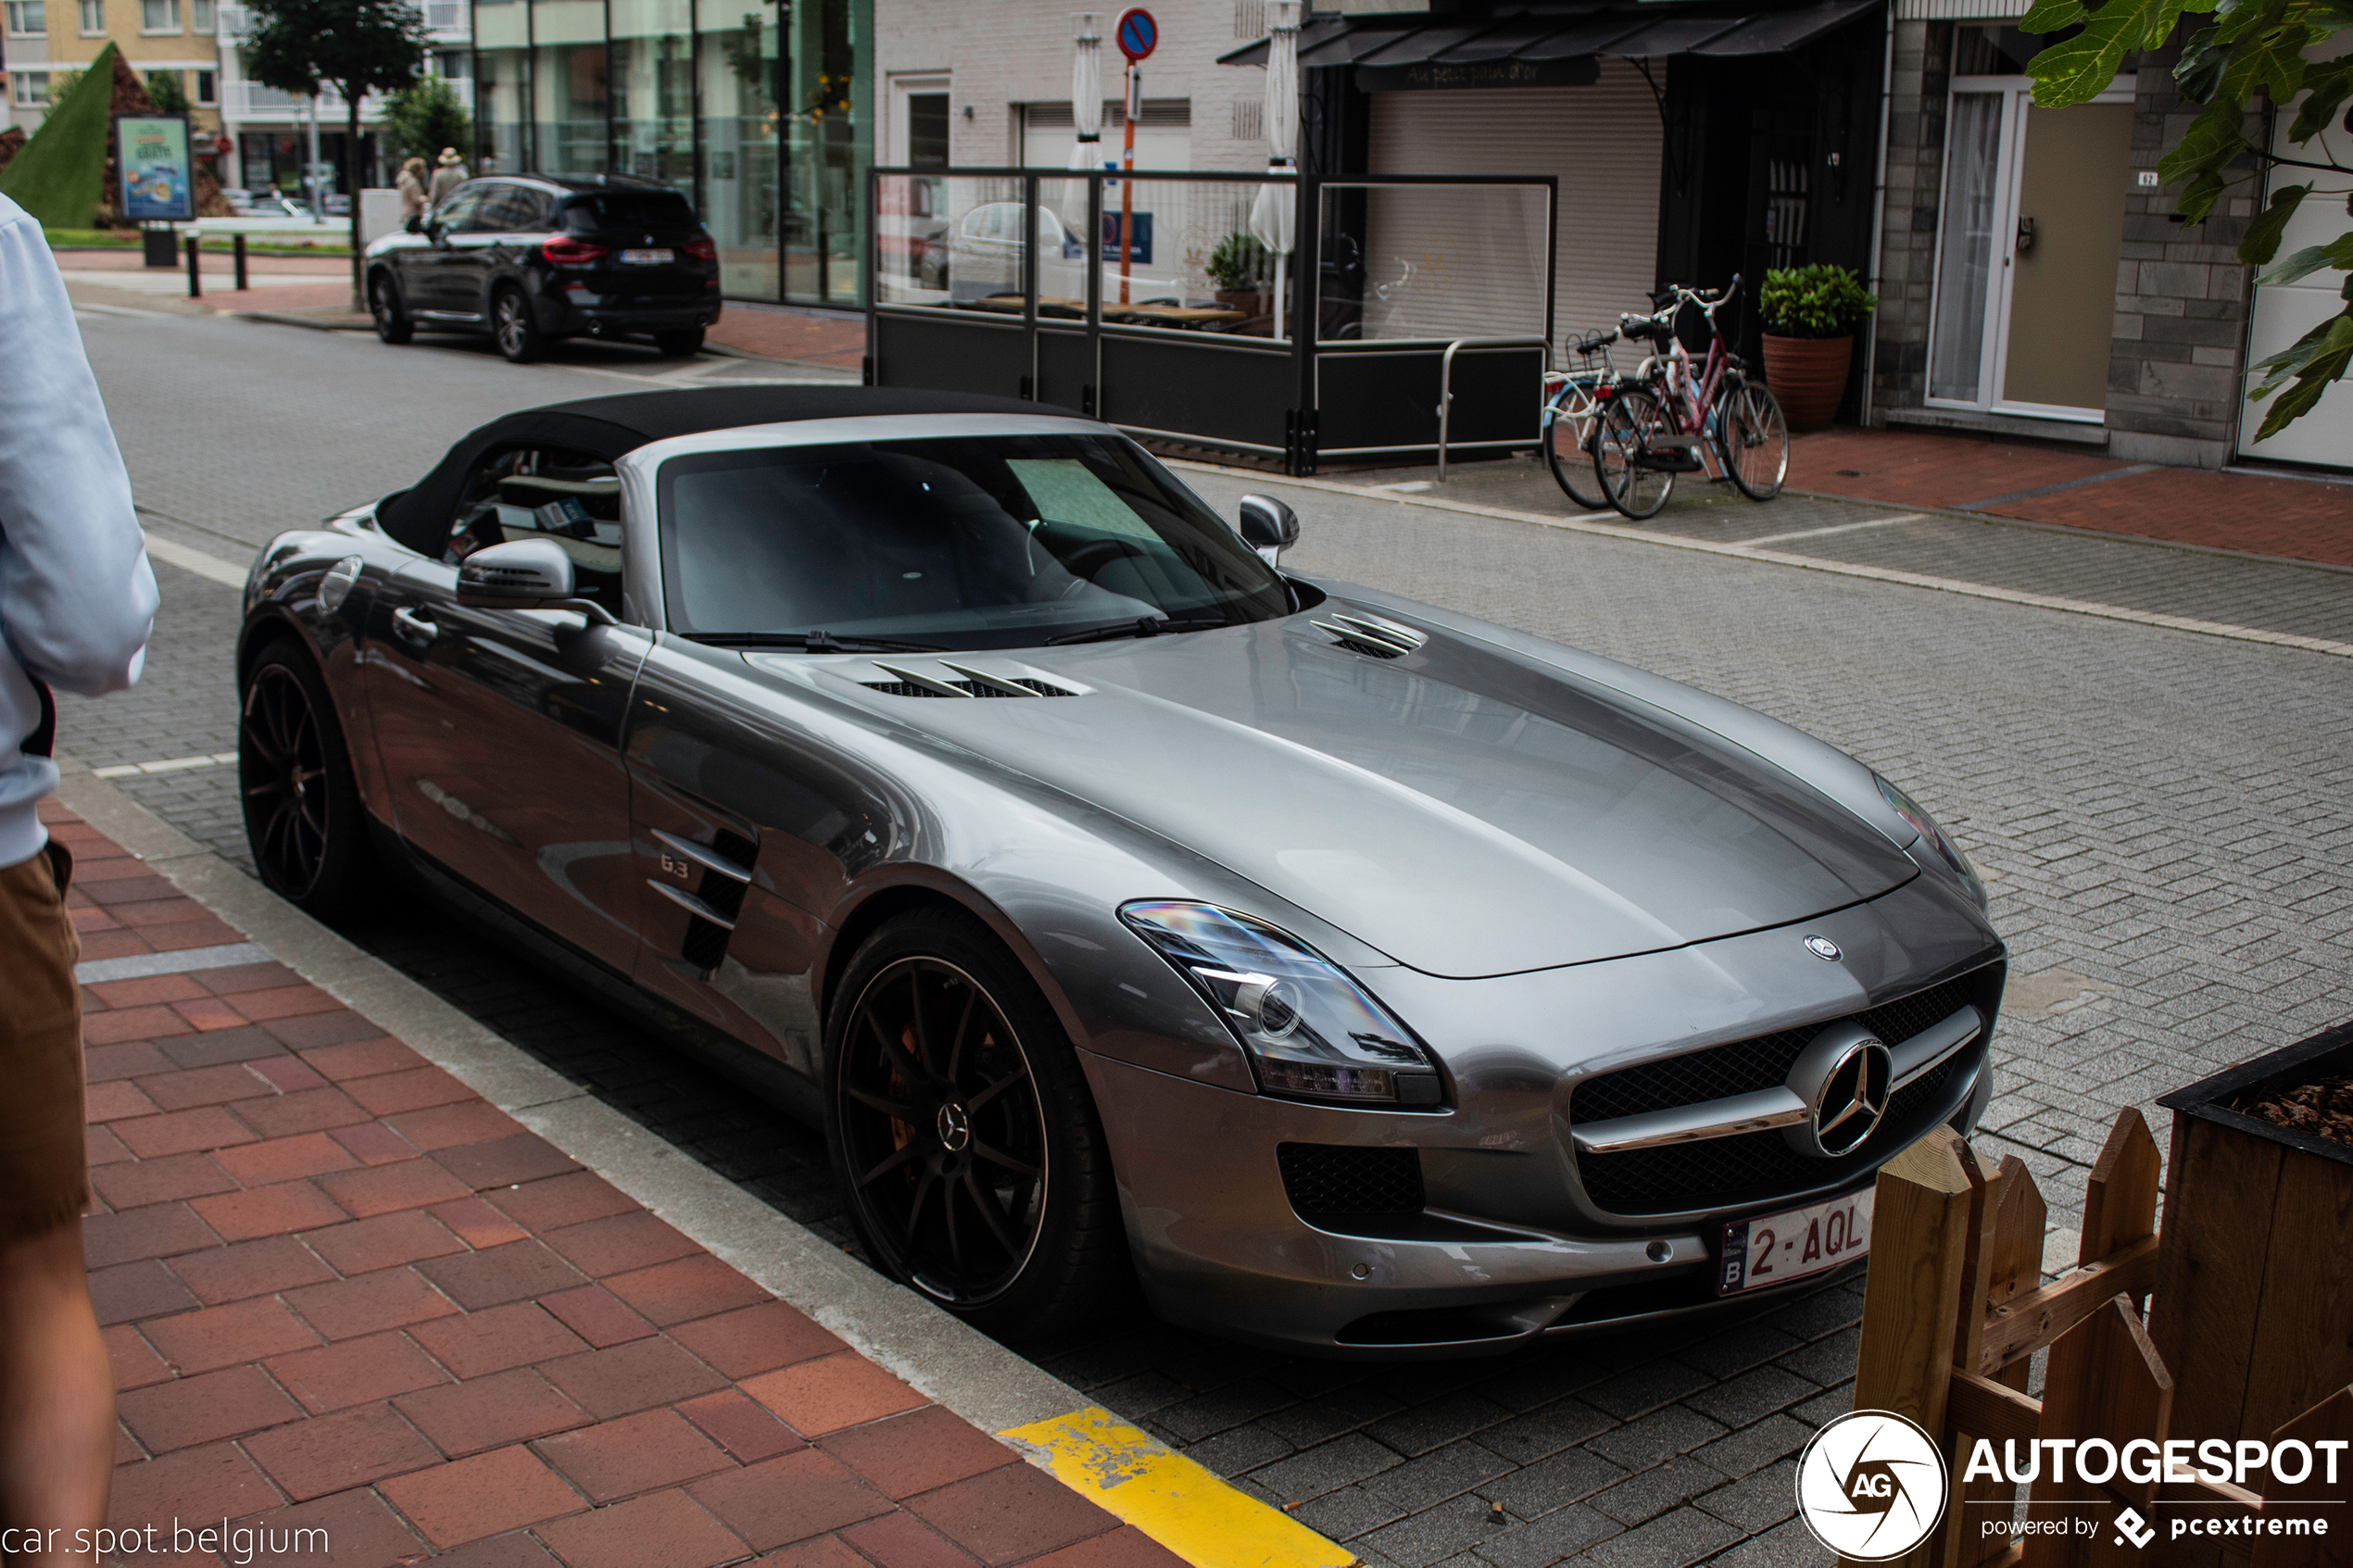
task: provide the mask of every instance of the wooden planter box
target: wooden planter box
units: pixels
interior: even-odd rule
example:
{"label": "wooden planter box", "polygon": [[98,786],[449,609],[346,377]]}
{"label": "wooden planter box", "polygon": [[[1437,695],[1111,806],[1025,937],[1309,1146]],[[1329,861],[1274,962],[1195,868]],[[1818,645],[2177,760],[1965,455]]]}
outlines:
{"label": "wooden planter box", "polygon": [[2196,1370],[2176,1391],[2172,1425],[2178,1433],[2262,1438],[2319,1399],[2353,1383],[2353,1148],[2293,1131],[2234,1109],[2312,1080],[2353,1075],[2353,1023],[2249,1061],[2158,1099],[2174,1115],[2163,1214],[2167,1250],[2148,1325],[2152,1340],[2169,1366]]}

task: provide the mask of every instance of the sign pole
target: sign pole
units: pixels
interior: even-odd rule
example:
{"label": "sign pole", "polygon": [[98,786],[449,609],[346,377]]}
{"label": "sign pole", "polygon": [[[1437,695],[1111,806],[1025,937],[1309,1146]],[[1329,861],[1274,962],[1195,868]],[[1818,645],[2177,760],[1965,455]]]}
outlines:
{"label": "sign pole", "polygon": [[1127,61],[1124,119],[1124,143],[1121,216],[1119,304],[1129,304],[1134,212],[1133,180],[1136,121],[1141,111],[1139,63],[1152,53],[1157,44],[1157,24],[1150,12],[1139,6],[1132,6],[1119,14],[1114,26],[1114,41]]}

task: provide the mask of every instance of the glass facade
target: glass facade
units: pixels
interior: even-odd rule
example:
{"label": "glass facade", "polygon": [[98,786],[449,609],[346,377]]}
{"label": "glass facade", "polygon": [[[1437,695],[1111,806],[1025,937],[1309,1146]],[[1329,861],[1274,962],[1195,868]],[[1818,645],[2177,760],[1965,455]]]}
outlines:
{"label": "glass facade", "polygon": [[872,0],[475,0],[476,169],[575,175],[621,174],[661,181],[688,194],[719,245],[724,291],[734,296],[853,307],[862,303],[862,182],[873,153]]}

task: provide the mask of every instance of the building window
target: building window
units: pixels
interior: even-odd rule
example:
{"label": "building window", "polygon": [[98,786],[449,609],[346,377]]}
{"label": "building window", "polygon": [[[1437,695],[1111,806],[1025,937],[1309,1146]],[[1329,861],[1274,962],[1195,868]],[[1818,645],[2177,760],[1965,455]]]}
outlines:
{"label": "building window", "polygon": [[80,30],[82,36],[104,36],[106,31],[105,14],[105,0],[79,0]]}
{"label": "building window", "polygon": [[50,73],[17,71],[12,76],[14,104],[19,107],[44,107],[50,102]]}
{"label": "building window", "polygon": [[195,102],[200,105],[210,106],[217,102],[217,74],[214,70],[201,69],[195,72],[196,86]]}
{"label": "building window", "polygon": [[178,0],[142,0],[142,31],[147,33],[177,33],[182,31]]}
{"label": "building window", "polygon": [[6,0],[6,33],[12,36],[43,36],[46,34],[44,0]]}
{"label": "building window", "polygon": [[192,31],[198,35],[209,35],[215,31],[215,10],[214,0],[190,0],[190,16]]}

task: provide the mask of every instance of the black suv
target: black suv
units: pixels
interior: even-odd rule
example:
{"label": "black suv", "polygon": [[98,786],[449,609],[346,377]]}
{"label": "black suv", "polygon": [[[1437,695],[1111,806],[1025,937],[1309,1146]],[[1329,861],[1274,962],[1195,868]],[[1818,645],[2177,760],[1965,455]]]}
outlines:
{"label": "black suv", "polygon": [[684,195],[669,186],[626,177],[486,176],[465,182],[409,230],[381,237],[365,250],[367,295],[378,334],[388,344],[406,343],[417,329],[488,332],[508,359],[522,363],[538,356],[550,339],[580,334],[606,337],[649,336],[663,354],[691,355],[722,312],[721,282],[715,244]]}

